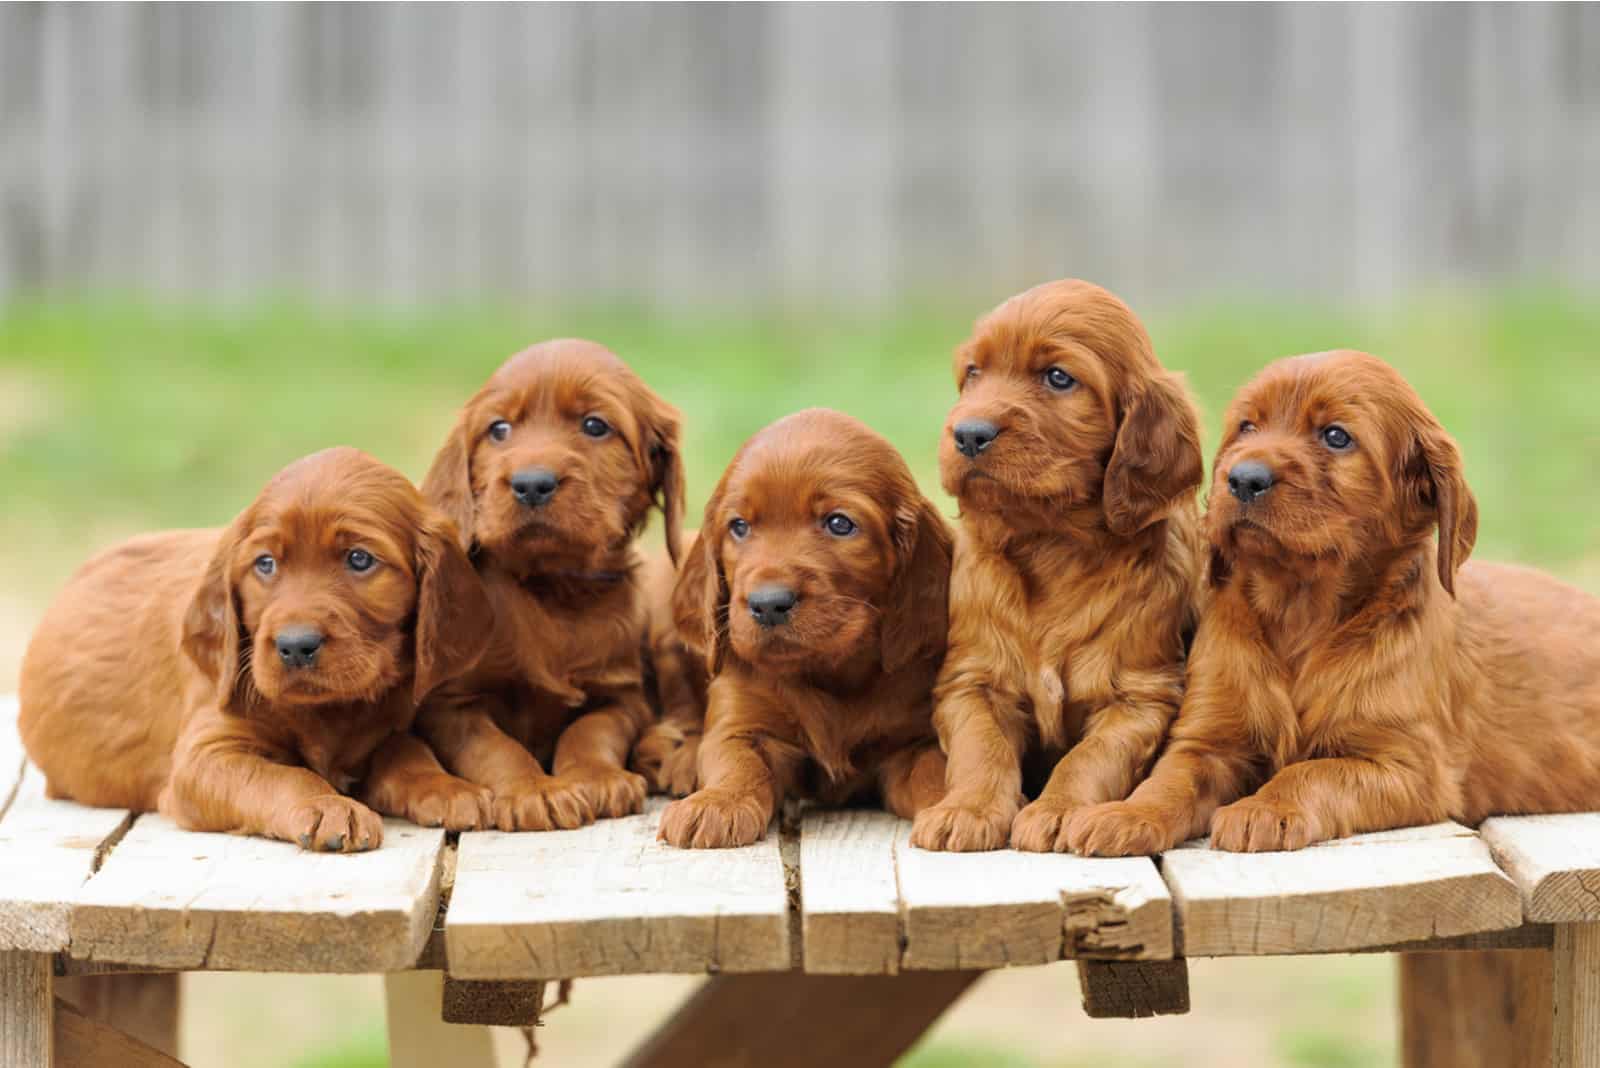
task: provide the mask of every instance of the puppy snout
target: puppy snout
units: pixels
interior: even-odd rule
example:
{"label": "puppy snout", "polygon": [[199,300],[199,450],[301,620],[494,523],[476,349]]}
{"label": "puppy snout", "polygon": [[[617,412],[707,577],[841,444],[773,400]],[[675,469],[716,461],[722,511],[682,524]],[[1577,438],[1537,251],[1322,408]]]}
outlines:
{"label": "puppy snout", "polygon": [[798,596],[793,589],[781,586],[763,586],[753,591],[746,599],[752,616],[760,626],[769,628],[785,624],[789,621],[790,615],[798,601]]}
{"label": "puppy snout", "polygon": [[1241,461],[1229,470],[1227,478],[1229,489],[1233,496],[1243,503],[1250,503],[1265,495],[1274,484],[1274,477],[1271,469],[1259,461]]}
{"label": "puppy snout", "polygon": [[553,497],[559,486],[560,480],[554,472],[545,467],[534,467],[518,471],[511,477],[510,484],[514,496],[523,505],[532,508],[543,506]]}
{"label": "puppy snout", "polygon": [[952,430],[958,451],[969,458],[975,458],[989,447],[1000,434],[1000,428],[991,421],[979,419],[969,419],[956,423]]}
{"label": "puppy snout", "polygon": [[283,663],[291,669],[308,668],[314,665],[325,638],[321,631],[311,626],[292,625],[279,629],[274,638],[276,648]]}

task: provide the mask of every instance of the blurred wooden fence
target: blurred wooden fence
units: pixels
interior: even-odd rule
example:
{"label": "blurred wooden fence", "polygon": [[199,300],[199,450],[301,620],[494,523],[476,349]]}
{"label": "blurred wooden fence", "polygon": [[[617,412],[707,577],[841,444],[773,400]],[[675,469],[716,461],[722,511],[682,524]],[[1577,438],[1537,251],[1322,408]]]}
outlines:
{"label": "blurred wooden fence", "polygon": [[836,298],[880,301],[911,293],[999,294],[1024,281],[1077,272],[1141,296],[1261,286],[1362,295],[1443,279],[1531,275],[1578,281],[1600,279],[1600,5],[1072,6],[565,6],[0,5],[0,294],[24,288],[133,288],[228,295],[266,288],[401,301],[424,295],[620,295],[664,302]]}

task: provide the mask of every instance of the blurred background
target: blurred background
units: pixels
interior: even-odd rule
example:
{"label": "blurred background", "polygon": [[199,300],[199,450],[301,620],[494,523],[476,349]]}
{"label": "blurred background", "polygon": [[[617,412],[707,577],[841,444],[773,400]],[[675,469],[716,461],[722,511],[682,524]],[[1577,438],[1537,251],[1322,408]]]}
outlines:
{"label": "blurred background", "polygon": [[[86,554],[140,529],[224,523],[289,459],[332,443],[358,444],[419,478],[459,404],[509,352],[549,335],[588,335],[616,349],[686,414],[691,503],[696,509],[739,442],[766,422],[810,403],[847,409],[887,433],[934,492],[934,445],[953,391],[948,355],[977,315],[1022,286],[1070,274],[1107,284],[1144,315],[1163,361],[1188,373],[1212,424],[1236,385],[1273,356],[1337,346],[1366,347],[1400,366],[1461,441],[1484,514],[1478,554],[1535,563],[1600,593],[1600,6],[1587,5],[425,5],[2,5],[0,23],[0,690],[14,687],[23,647],[48,598]],[[997,973],[981,982],[909,1060],[930,1066],[1380,1065],[1394,1062],[1391,963],[1380,957],[1194,963],[1194,1014],[1160,1022],[1085,1020],[1070,966]],[[185,1057],[200,1066],[382,1064],[383,1001],[377,980],[200,976],[187,986]],[[608,1065],[667,1013],[695,979],[585,981],[541,1034],[548,1064]]]}

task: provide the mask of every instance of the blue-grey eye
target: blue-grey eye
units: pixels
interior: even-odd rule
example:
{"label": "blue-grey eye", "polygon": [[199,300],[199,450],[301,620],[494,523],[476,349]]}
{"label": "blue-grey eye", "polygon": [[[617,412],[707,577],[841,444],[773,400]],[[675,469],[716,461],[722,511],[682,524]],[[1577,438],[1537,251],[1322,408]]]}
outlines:
{"label": "blue-grey eye", "polygon": [[829,533],[837,537],[848,537],[858,529],[856,523],[841,512],[835,512],[828,515],[824,521],[825,527]]}
{"label": "blue-grey eye", "polygon": [[1354,443],[1353,438],[1344,428],[1338,425],[1330,425],[1321,431],[1321,437],[1324,443],[1331,449],[1337,451],[1343,451],[1349,449]]}
{"label": "blue-grey eye", "polygon": [[1062,368],[1052,366],[1044,374],[1045,383],[1054,391],[1063,392],[1070,390],[1077,384],[1077,380],[1070,374]]}
{"label": "blue-grey eye", "polygon": [[611,431],[611,426],[599,416],[591,415],[585,417],[581,425],[582,430],[586,435],[596,439],[606,437]]}
{"label": "blue-grey eye", "polygon": [[729,524],[729,531],[736,540],[742,540],[750,534],[750,524],[742,518],[733,518]]}
{"label": "blue-grey eye", "polygon": [[346,564],[353,572],[362,573],[369,571],[376,564],[376,559],[367,551],[357,548],[349,551],[346,555]]}
{"label": "blue-grey eye", "polygon": [[496,420],[489,425],[488,436],[496,442],[504,442],[510,435],[512,428],[510,422],[503,420]]}
{"label": "blue-grey eye", "polygon": [[253,561],[254,570],[261,576],[265,578],[270,577],[275,574],[277,563],[274,557],[269,554],[262,554]]}

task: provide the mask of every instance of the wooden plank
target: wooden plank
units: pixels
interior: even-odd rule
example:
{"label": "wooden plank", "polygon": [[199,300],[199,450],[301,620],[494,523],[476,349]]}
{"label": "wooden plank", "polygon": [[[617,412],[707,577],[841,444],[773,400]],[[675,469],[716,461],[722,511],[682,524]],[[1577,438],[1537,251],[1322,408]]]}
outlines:
{"label": "wooden plank", "polygon": [[537,1026],[540,1021],[546,983],[542,981],[504,980],[474,981],[462,980],[446,975],[443,984],[441,1014],[444,1023],[526,1028]]}
{"label": "wooden plank", "polygon": [[393,972],[385,977],[385,996],[391,1068],[436,1068],[441,1065],[457,1068],[493,1068],[496,1063],[491,1034],[486,1028],[448,1024],[441,1019],[443,974],[436,971]]}
{"label": "wooden plank", "polygon": [[579,830],[518,834],[483,832],[461,835],[453,894],[444,924],[451,975],[466,979],[529,979],[648,973],[746,972],[790,967],[789,903],[776,828],[755,846],[726,850],[678,850],[656,841],[663,802],[657,799],[641,815],[599,822]]}
{"label": "wooden plank", "polygon": [[1406,1068],[1547,1068],[1551,1054],[1552,964],[1550,951],[1503,950],[1476,952],[1430,952],[1401,954],[1399,962],[1402,1061]]}
{"label": "wooden plank", "polygon": [[900,820],[887,812],[862,810],[818,810],[805,813],[800,832],[800,861],[803,958],[805,971],[815,974],[897,974],[900,962],[900,909],[895,860],[896,841],[901,832]]}
{"label": "wooden plank", "polygon": [[73,1006],[82,1014],[168,1056],[176,1056],[178,1051],[179,977],[176,973],[108,974],[62,977],[58,972],[54,990],[56,998]]}
{"label": "wooden plank", "polygon": [[711,1063],[726,1068],[812,1068],[818,1064],[838,1068],[883,1068],[894,1063],[981,974],[977,972],[921,972],[890,976],[817,976],[793,973],[717,977],[700,988],[675,1015],[623,1062],[626,1068],[704,1068]]}
{"label": "wooden plank", "polygon": [[1177,959],[1168,961],[1077,961],[1077,968],[1084,1011],[1091,1018],[1146,1018],[1158,1015],[1188,1014],[1190,1007],[1189,980],[1186,960]]}
{"label": "wooden plank", "polygon": [[185,831],[159,815],[141,817],[79,894],[71,916],[71,955],[82,960],[110,960],[172,968],[332,973],[385,972],[409,967],[419,958],[437,911],[444,832],[386,819],[383,846],[370,852],[346,855],[307,852],[292,844],[260,838]]}
{"label": "wooden plank", "polygon": [[1553,992],[1553,1017],[1552,1064],[1557,1068],[1600,1068],[1600,923],[1558,924],[1552,954]]}
{"label": "wooden plank", "polygon": [[56,998],[53,1029],[56,1062],[65,1067],[113,1065],[119,1068],[185,1068],[180,1061],[124,1032],[87,1016],[70,1003]]}
{"label": "wooden plank", "polygon": [[1522,922],[1521,900],[1515,885],[1496,867],[1485,843],[1469,830],[1456,824],[1445,823],[1339,839],[1293,852],[1245,854],[1213,850],[1199,842],[1164,853],[1161,867],[1176,904],[1185,957],[1334,952],[1515,927]]}
{"label": "wooden plank", "polygon": [[43,954],[15,951],[0,951],[0,1064],[8,1068],[51,1068],[53,1060],[53,974],[50,956]]}
{"label": "wooden plank", "polygon": [[1003,851],[964,854],[923,851],[910,845],[910,823],[902,821],[895,845],[904,938],[901,966],[908,969],[961,969],[1047,963],[1067,958],[1170,959],[1174,953],[1172,901],[1153,863],[1148,858],[1096,858]]}
{"label": "wooden plank", "polygon": [[1484,822],[1479,831],[1499,865],[1521,890],[1526,919],[1536,922],[1583,922],[1600,920],[1600,813],[1492,818]]}
{"label": "wooden plank", "polygon": [[65,949],[70,941],[69,921],[70,905],[99,863],[102,856],[131,825],[133,817],[123,810],[97,809],[45,798],[43,775],[29,766],[13,803],[0,824],[0,903],[0,948],[55,952]]}
{"label": "wooden plank", "polygon": [[0,817],[4,816],[15,796],[22,779],[26,763],[23,747],[17,728],[18,700],[14,695],[0,696]]}

